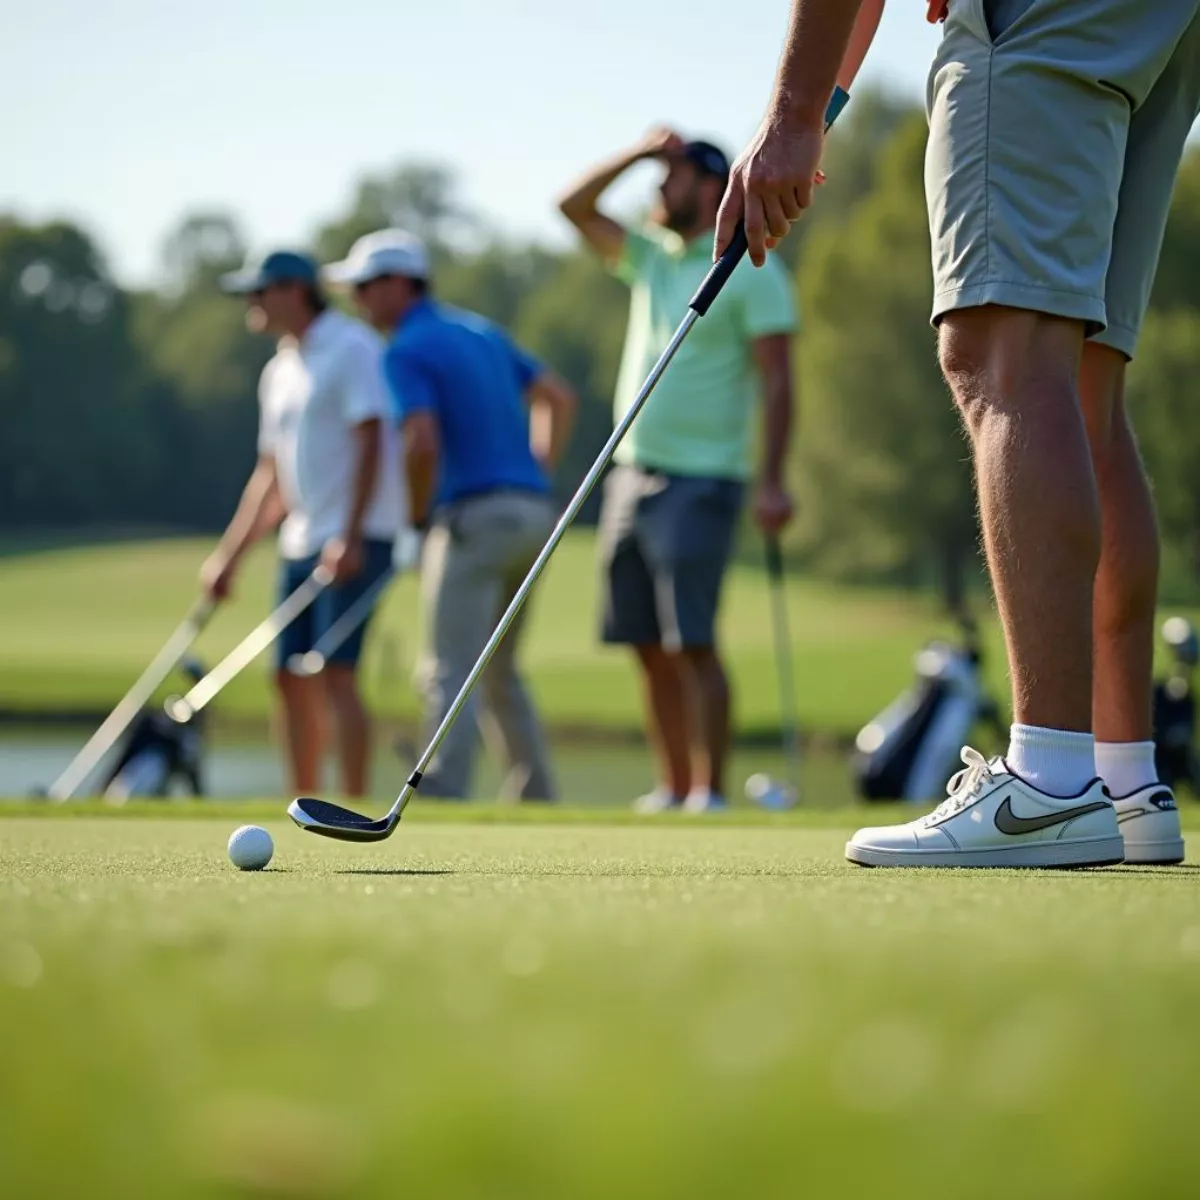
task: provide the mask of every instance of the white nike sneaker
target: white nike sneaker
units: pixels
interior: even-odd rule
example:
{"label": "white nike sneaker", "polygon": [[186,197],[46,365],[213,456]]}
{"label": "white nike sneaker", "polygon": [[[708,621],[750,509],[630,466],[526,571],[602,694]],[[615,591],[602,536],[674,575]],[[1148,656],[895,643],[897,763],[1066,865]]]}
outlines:
{"label": "white nike sneaker", "polygon": [[961,758],[965,765],[950,781],[947,800],[929,815],[903,825],[859,830],[846,845],[846,858],[863,866],[924,867],[1074,867],[1120,864],[1124,858],[1124,846],[1112,803],[1099,778],[1092,781],[1082,793],[1065,799],[1047,795],[1011,773],[1001,757],[989,761],[972,748],[964,747]]}
{"label": "white nike sneaker", "polygon": [[682,808],[682,801],[673,795],[669,789],[660,786],[635,800],[633,807],[635,812],[644,815],[651,815]]}
{"label": "white nike sneaker", "polygon": [[686,813],[692,814],[725,811],[728,806],[724,796],[707,788],[693,788],[683,802],[683,808]]}
{"label": "white nike sneaker", "polygon": [[1125,849],[1125,862],[1132,864],[1169,865],[1182,862],[1184,858],[1184,843],[1176,800],[1171,790],[1160,782],[1113,801]]}

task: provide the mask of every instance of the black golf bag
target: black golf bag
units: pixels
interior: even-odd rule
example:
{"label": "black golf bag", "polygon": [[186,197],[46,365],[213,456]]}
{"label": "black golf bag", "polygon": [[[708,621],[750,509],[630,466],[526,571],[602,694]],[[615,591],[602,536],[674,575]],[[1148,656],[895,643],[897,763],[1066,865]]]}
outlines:
{"label": "black golf bag", "polygon": [[859,795],[868,800],[901,800],[913,803],[926,803],[943,797],[948,780],[960,766],[960,752],[976,722],[989,721],[1003,733],[997,706],[984,692],[981,675],[982,656],[974,623],[964,616],[960,620],[965,638],[959,646],[941,640],[928,643],[915,657],[916,682],[858,733],[852,769]]}
{"label": "black golf bag", "polygon": [[[202,764],[204,744],[203,732],[204,712],[194,714],[185,724],[174,721],[157,705],[141,710],[125,737],[118,758],[103,780],[102,789],[105,798],[119,803],[135,797],[166,797],[178,780],[193,795],[204,795]],[[193,659],[181,665],[184,672],[194,683],[204,675],[203,667]]]}
{"label": "black golf bag", "polygon": [[1194,670],[1200,659],[1200,640],[1189,622],[1176,616],[1163,624],[1162,634],[1172,653],[1172,662],[1168,674],[1155,682],[1153,697],[1153,714],[1156,768],[1159,780],[1173,788],[1186,782],[1195,795],[1200,796],[1200,766],[1195,745],[1196,702],[1193,685]]}

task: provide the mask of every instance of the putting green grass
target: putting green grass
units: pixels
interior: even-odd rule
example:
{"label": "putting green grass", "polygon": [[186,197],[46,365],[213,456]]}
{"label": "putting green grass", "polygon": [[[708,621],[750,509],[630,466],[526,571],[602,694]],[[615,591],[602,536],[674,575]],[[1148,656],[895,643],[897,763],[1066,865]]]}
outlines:
{"label": "putting green grass", "polygon": [[[0,709],[29,713],[108,709],[136,677],[182,617],[194,597],[197,568],[212,543],[197,539],[150,541],[16,554],[0,560]],[[929,598],[890,592],[839,588],[807,580],[789,580],[789,608],[801,717],[807,730],[851,732],[912,680],[912,657],[923,641],[946,630]],[[523,657],[544,712],[558,728],[629,729],[637,725],[641,695],[626,652],[598,647],[595,548],[590,531],[569,534],[535,598]],[[763,572],[745,565],[731,571],[722,616],[722,633],[733,677],[739,730],[744,733],[778,726],[778,702],[768,590]],[[394,584],[369,638],[365,668],[366,689],[376,712],[409,720],[418,709],[411,678],[417,642],[417,580],[410,576]],[[246,562],[234,599],[219,612],[195,648],[210,667],[260,620],[272,604],[273,564],[271,548],[263,546]],[[214,705],[214,713],[229,717],[262,719],[269,703],[266,657],[236,680]],[[991,667],[998,687],[1004,680],[997,643]]]}
{"label": "putting green grass", "polygon": [[[333,843],[299,833],[270,805],[181,806],[166,820],[147,805],[101,819],[94,807],[57,820],[0,805],[0,1149],[5,1196],[734,1198],[1192,1196],[1200,1173],[1200,1145],[1192,1134],[1200,1054],[1200,877],[1195,866],[1068,873],[869,872],[844,864],[841,844],[861,813],[662,820],[644,826],[617,815],[417,807],[394,839],[372,848]],[[266,817],[278,849],[270,871],[240,875],[225,861],[224,842],[235,822]]]}

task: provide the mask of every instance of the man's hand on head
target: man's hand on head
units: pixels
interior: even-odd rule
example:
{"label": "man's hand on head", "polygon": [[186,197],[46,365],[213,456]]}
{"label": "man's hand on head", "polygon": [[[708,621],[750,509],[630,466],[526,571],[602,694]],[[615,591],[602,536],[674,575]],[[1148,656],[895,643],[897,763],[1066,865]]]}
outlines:
{"label": "man's hand on head", "polygon": [[670,127],[660,126],[651,130],[640,144],[642,158],[653,159],[669,158],[681,153],[686,143],[681,135]]}

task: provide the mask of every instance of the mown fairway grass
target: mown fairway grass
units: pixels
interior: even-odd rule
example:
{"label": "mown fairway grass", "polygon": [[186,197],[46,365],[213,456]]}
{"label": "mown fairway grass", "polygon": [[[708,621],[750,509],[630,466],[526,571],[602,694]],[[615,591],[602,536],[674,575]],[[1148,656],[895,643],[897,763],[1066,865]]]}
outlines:
{"label": "mown fairway grass", "polygon": [[[194,597],[198,566],[212,543],[202,540],[164,540],[14,554],[0,560],[0,709],[31,713],[108,708],[124,692],[181,618]],[[810,581],[788,581],[801,717],[807,730],[851,732],[911,680],[913,654],[926,639],[946,630],[929,599],[888,592],[838,588]],[[542,709],[555,726],[626,731],[637,726],[640,696],[627,654],[598,647],[595,551],[590,532],[570,534],[549,567],[544,585],[536,595],[524,656]],[[733,676],[740,732],[774,728],[779,718],[768,592],[762,571],[740,566],[731,573],[723,613],[723,635]],[[386,716],[411,718],[418,707],[410,679],[418,636],[416,579],[410,576],[393,586],[369,643],[364,670],[373,707]],[[218,614],[195,648],[210,667],[263,617],[273,600],[272,550],[265,546],[247,562],[234,600]],[[266,659],[252,667],[221,696],[213,711],[229,718],[263,718],[268,702]],[[992,673],[998,686],[1003,675],[998,652],[993,654]]]}
{"label": "mown fairway grass", "polygon": [[[1200,1065],[1200,911],[1196,868],[1019,873],[867,872],[843,863],[841,845],[861,811],[633,822],[626,813],[415,807],[394,839],[377,847],[347,847],[299,833],[273,804],[64,809],[46,817],[30,805],[0,805],[0,1190],[5,1196],[822,1197],[1193,1197],[1200,1150],[1193,1130]],[[277,840],[269,872],[240,875],[224,859],[224,839],[241,820],[264,820]]]}

